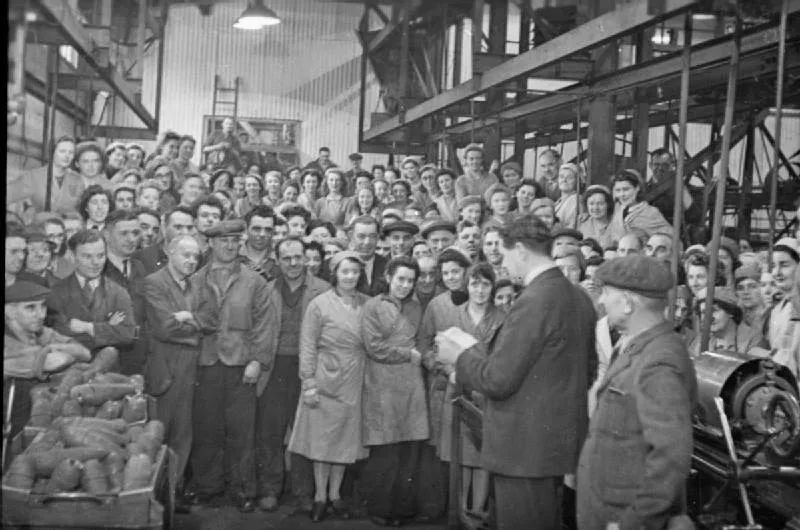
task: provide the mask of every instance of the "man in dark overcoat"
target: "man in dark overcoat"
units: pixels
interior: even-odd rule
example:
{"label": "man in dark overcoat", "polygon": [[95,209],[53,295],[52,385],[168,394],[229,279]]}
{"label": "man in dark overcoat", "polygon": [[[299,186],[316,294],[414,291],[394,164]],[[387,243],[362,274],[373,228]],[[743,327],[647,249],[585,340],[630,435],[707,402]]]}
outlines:
{"label": "man in dark overcoat", "polygon": [[456,366],[456,382],[468,385],[488,397],[483,422],[482,467],[492,473],[496,495],[497,527],[501,530],[528,528],[555,530],[562,528],[561,499],[564,475],[574,472],[587,425],[587,392],[593,380],[596,366],[595,333],[596,314],[588,295],[564,277],[550,257],[552,238],[546,225],[537,216],[527,215],[514,220],[500,229],[503,262],[511,275],[523,278],[525,287],[513,305],[503,326],[495,337],[491,355],[472,337],[454,327],[437,336],[439,361]]}

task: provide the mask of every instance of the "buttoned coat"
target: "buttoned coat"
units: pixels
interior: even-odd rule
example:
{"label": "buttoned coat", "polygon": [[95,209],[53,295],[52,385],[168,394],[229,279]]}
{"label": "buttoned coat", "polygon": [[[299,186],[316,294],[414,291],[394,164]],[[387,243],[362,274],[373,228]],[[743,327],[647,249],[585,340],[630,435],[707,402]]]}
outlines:
{"label": "buttoned coat", "polygon": [[[47,305],[53,314],[54,329],[64,335],[72,337],[92,351],[107,346],[122,348],[132,345],[136,335],[136,327],[132,302],[128,293],[121,286],[101,275],[99,285],[94,291],[91,299],[87,299],[77,277],[74,273],[55,285],[48,296]],[[69,328],[69,320],[74,319],[94,323],[94,335],[83,333],[73,333]],[[125,316],[121,323],[113,325],[108,322],[109,315],[121,311]]]}
{"label": "buttoned coat", "polygon": [[262,277],[253,271],[235,262],[230,276],[225,285],[218,286],[213,282],[211,272],[212,263],[203,267],[192,276],[193,296],[197,305],[195,315],[203,333],[199,365],[210,366],[219,362],[228,366],[244,366],[253,361],[259,361],[263,370],[271,370],[275,351],[270,349],[270,332],[277,328],[274,307],[268,300],[268,284]]}
{"label": "buttoned coat", "polygon": [[143,289],[147,327],[147,348],[146,381],[150,394],[161,395],[169,389],[175,376],[182,375],[172,373],[170,357],[185,356],[192,356],[196,358],[199,354],[200,334],[198,325],[193,322],[180,322],[174,316],[176,312],[193,310],[189,300],[166,267],[144,278]]}
{"label": "buttoned coat", "polygon": [[597,407],[592,416],[589,435],[582,451],[578,471],[577,504],[578,527],[582,530],[604,530],[609,522],[618,522],[621,530],[665,528],[669,519],[685,511],[685,483],[690,469],[692,450],[692,412],[696,394],[696,375],[685,345],[670,323],[665,322],[633,338],[611,363],[597,394]]}
{"label": "buttoned coat", "polygon": [[373,298],[364,305],[361,332],[367,357],[365,367],[362,421],[363,444],[367,446],[392,444],[400,442],[426,440],[429,436],[429,427],[422,367],[411,364],[411,351],[415,345],[415,338],[421,317],[421,308],[419,302],[412,298],[400,304],[384,293]]}
{"label": "buttoned coat", "polygon": [[534,478],[559,476],[574,472],[578,456],[587,428],[587,393],[596,370],[595,333],[596,314],[590,299],[579,287],[572,285],[555,266],[539,274],[526,286],[512,306],[495,339],[490,355],[486,357],[486,347],[480,344],[462,353],[456,364],[456,381],[469,385],[487,397],[483,425],[481,462],[484,469],[505,476]]}

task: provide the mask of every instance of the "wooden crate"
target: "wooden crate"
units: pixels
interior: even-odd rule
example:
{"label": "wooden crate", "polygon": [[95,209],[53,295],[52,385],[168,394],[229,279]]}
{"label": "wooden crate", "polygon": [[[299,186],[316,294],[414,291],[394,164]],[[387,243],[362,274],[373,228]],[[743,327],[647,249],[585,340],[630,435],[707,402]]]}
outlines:
{"label": "wooden crate", "polygon": [[169,466],[174,464],[167,446],[162,446],[156,459],[155,470],[147,487],[111,495],[93,495],[82,493],[34,494],[27,490],[2,486],[2,528],[30,527],[40,528],[123,529],[141,529],[166,530],[171,528],[174,503],[174,486]]}

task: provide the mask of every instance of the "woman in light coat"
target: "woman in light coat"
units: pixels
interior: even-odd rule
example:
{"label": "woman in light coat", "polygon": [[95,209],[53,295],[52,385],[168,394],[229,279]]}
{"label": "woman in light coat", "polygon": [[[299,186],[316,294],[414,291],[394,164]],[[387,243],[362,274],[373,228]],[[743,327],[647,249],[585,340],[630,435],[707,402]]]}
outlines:
{"label": "woman in light coat", "polygon": [[613,215],[610,227],[613,233],[642,232],[649,237],[656,233],[672,233],[673,229],[658,209],[640,198],[640,192],[643,187],[641,177],[638,171],[628,168],[614,178],[612,190],[615,202]]}
{"label": "woman in light coat", "polygon": [[311,517],[315,523],[324,519],[329,500],[334,513],[348,516],[339,493],[346,465],[366,457],[361,428],[361,411],[365,356],[360,333],[360,326],[367,297],[355,290],[364,265],[356,253],[344,250],[330,259],[331,281],[334,288],[314,298],[306,310],[301,329],[299,371],[302,387],[302,395],[298,408],[288,450],[302,455],[313,461],[316,491]]}
{"label": "woman in light coat", "polygon": [[430,437],[420,352],[415,349],[415,338],[421,317],[421,306],[413,296],[413,289],[419,274],[419,267],[413,259],[403,256],[391,260],[386,267],[386,279],[389,285],[389,292],[375,297],[365,304],[362,325],[362,335],[367,355],[364,383],[362,427],[365,445],[369,447],[371,452],[364,471],[368,487],[367,511],[375,524],[396,526],[415,516],[421,442]]}

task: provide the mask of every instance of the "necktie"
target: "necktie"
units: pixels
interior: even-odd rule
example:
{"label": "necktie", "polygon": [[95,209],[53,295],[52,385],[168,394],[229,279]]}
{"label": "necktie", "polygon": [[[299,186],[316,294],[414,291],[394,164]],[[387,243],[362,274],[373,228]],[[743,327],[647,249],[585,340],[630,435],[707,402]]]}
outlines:
{"label": "necktie", "polygon": [[129,278],[129,259],[124,259],[123,262],[123,275],[126,279]]}
{"label": "necktie", "polygon": [[92,300],[93,296],[93,292],[94,290],[92,286],[88,280],[84,283],[84,285],[82,290],[84,295],[88,300]]}

